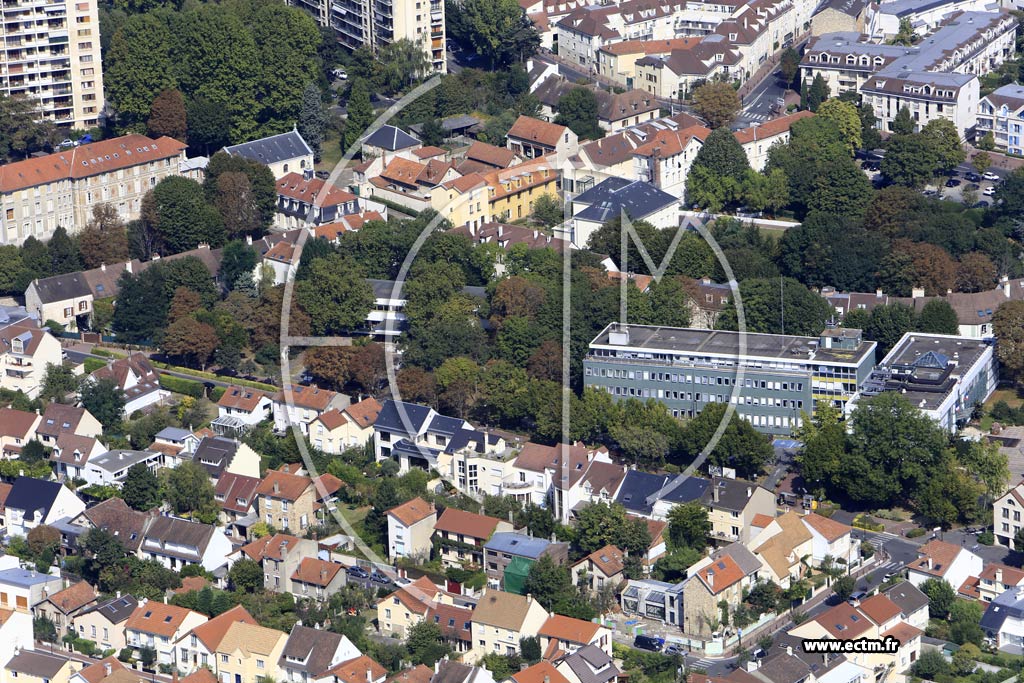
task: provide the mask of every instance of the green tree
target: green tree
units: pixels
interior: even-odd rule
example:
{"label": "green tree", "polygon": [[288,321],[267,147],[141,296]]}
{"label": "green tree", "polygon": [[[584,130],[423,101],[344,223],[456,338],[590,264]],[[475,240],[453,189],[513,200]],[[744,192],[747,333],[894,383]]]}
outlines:
{"label": "green tree", "polygon": [[160,505],[161,501],[159,482],[155,474],[143,463],[139,463],[129,468],[122,486],[122,497],[127,505],[138,511],[148,511]]}
{"label": "green tree", "polygon": [[850,217],[861,217],[873,198],[874,191],[870,181],[851,159],[843,163],[828,164],[824,169],[808,202],[808,210]]}
{"label": "green tree", "polygon": [[567,593],[573,591],[569,569],[563,565],[556,564],[549,555],[544,555],[530,567],[524,586],[524,592],[531,595],[546,609],[550,611],[559,601],[563,600]]}
{"label": "green tree", "polygon": [[832,585],[833,590],[840,601],[846,601],[854,591],[856,586],[856,579],[850,575],[843,575],[835,580]]}
{"label": "green tree", "polygon": [[51,144],[56,133],[53,122],[43,119],[39,114],[38,105],[34,98],[17,96],[11,97],[0,95],[0,159],[15,159],[24,158],[35,152],[43,151]]}
{"label": "green tree", "polygon": [[264,586],[263,570],[259,562],[246,558],[241,558],[234,563],[228,573],[228,579],[234,590],[243,593],[256,593],[261,592]]}
{"label": "green tree", "polygon": [[78,248],[85,268],[97,268],[104,264],[113,264],[127,261],[129,254],[126,227],[115,207],[107,202],[92,206],[92,218],[86,226],[78,235]]}
{"label": "green tree", "polygon": [[35,639],[41,641],[53,644],[58,643],[58,637],[56,627],[52,620],[45,616],[39,616],[33,619],[33,634]]}
{"label": "green tree", "polygon": [[[264,164],[239,156],[228,155],[224,152],[218,152],[212,156],[207,167],[203,187],[208,202],[221,205],[220,197],[226,191],[221,181],[222,176],[229,173],[244,173],[248,178],[251,195],[248,199],[252,204],[240,210],[248,216],[253,216],[252,221],[259,221],[254,223],[244,222],[241,230],[255,232],[269,227],[276,211],[277,193],[276,182],[270,168]],[[236,200],[227,206],[238,207],[238,201]],[[239,220],[235,219],[234,224],[240,224]]]}
{"label": "green tree", "polygon": [[484,58],[492,69],[499,69],[517,62],[523,62],[535,53],[540,44],[540,37],[522,7],[514,0],[464,0],[458,4],[450,3],[446,8],[446,15],[449,19],[448,27],[454,39],[463,44],[471,46],[475,52]]}
{"label": "green tree", "polygon": [[75,375],[72,369],[62,365],[48,364],[44,373],[43,384],[39,397],[50,401],[65,402],[68,395],[77,394],[79,387],[79,377]]}
{"label": "green tree", "polygon": [[915,130],[916,126],[909,109],[907,106],[903,106],[897,113],[890,126],[890,130],[896,135],[907,135],[912,134]]}
{"label": "green tree", "polygon": [[958,318],[954,309],[946,300],[937,298],[930,300],[923,306],[917,319],[916,328],[922,332],[938,334],[959,334],[959,327]]}
{"label": "green tree", "polygon": [[956,600],[956,595],[954,590],[945,580],[937,578],[932,578],[927,580],[920,585],[920,589],[929,599],[929,614],[936,618],[943,619],[947,618]]}
{"label": "green tree", "polygon": [[225,245],[223,250],[219,274],[221,280],[229,291],[233,289],[241,277],[253,273],[258,261],[258,256],[255,249],[244,241],[240,240],[234,240]]}
{"label": "green tree", "polygon": [[940,676],[948,674],[950,670],[950,665],[940,651],[936,650],[929,650],[922,653],[911,669],[913,674],[918,677],[927,680],[935,680]]}
{"label": "green tree", "polygon": [[202,187],[193,180],[179,176],[170,176],[160,181],[152,191],[155,219],[154,223],[167,254],[173,254],[194,249],[201,243],[209,244],[211,248],[221,246],[225,240],[224,224],[218,212],[206,203]]}
{"label": "green tree", "polygon": [[[747,329],[752,332],[776,334],[782,333],[806,336],[814,336],[820,333],[832,312],[827,302],[820,296],[792,278],[770,279],[751,279],[740,283],[740,294],[744,310]],[[737,329],[736,309],[731,302],[723,311],[717,324],[718,329]]]}
{"label": "green tree", "polygon": [[82,266],[80,255],[76,244],[72,240],[63,226],[57,226],[47,245],[47,251],[49,259],[49,274],[56,275],[71,273],[81,270]]}
{"label": "green tree", "polygon": [[598,139],[604,136],[604,132],[600,127],[598,120],[598,103],[595,93],[588,87],[578,86],[571,89],[560,98],[557,105],[557,115],[555,119],[556,124],[567,126],[582,139]]}
{"label": "green tree", "polygon": [[874,307],[871,312],[869,322],[864,331],[866,337],[878,343],[877,353],[883,357],[899,340],[905,333],[913,330],[915,326],[914,310],[908,306],[898,303],[894,303]]}
{"label": "green tree", "polygon": [[862,129],[861,120],[856,105],[837,98],[833,98],[821,103],[817,111],[818,115],[833,123],[840,132],[844,142],[851,154],[862,146]]}
{"label": "green tree", "polygon": [[404,38],[388,43],[378,51],[379,76],[383,83],[385,91],[389,93],[396,93],[423,77],[430,69],[430,59],[419,42]]}
{"label": "green tree", "polygon": [[807,88],[806,95],[806,105],[809,110],[813,112],[817,112],[820,105],[828,99],[830,95],[830,90],[828,85],[820,74],[816,74],[810,85],[805,87]]}
{"label": "green tree", "polygon": [[[749,423],[734,413],[721,437],[709,456],[709,462],[715,465],[734,468],[741,477],[753,478],[759,475],[772,456],[771,446],[766,436],[760,433]],[[680,440],[680,451],[692,459],[702,452],[712,438],[723,418],[727,407],[726,403],[707,403],[696,417],[685,425]]]}
{"label": "green tree", "polygon": [[1014,375],[1018,375],[1024,368],[1024,301],[1007,301],[1000,304],[993,317],[993,331],[998,341],[996,348],[996,354],[1002,366]]}
{"label": "green tree", "polygon": [[192,98],[187,104],[188,140],[189,145],[200,150],[207,155],[230,143],[230,130],[231,120],[227,111],[215,103],[203,97]]}
{"label": "green tree", "polygon": [[711,81],[694,88],[691,98],[695,112],[708,123],[710,128],[715,129],[728,125],[735,117],[742,105],[738,94],[729,82],[722,81]]}
{"label": "green tree", "polygon": [[561,224],[564,220],[564,209],[562,204],[557,197],[549,194],[543,194],[534,201],[533,208],[532,219],[544,227],[551,227]]}
{"label": "green tree", "polygon": [[127,123],[141,124],[149,118],[153,102],[160,93],[176,87],[172,56],[172,34],[163,14],[154,13],[133,15],[124,22],[111,39],[109,51],[105,53],[104,85],[108,99]]}
{"label": "green tree", "polygon": [[668,540],[672,548],[686,547],[702,550],[707,544],[707,539],[711,532],[712,528],[708,515],[708,510],[698,501],[692,501],[687,503],[673,506],[670,510],[667,518],[669,535]]}
{"label": "green tree", "polygon": [[640,520],[627,520],[625,509],[620,505],[600,502],[585,507],[577,513],[576,542],[581,551],[588,554],[610,544],[628,552],[643,552],[649,547],[650,537],[645,524]]}
{"label": "green tree", "polygon": [[717,128],[710,133],[694,159],[693,168],[704,167],[717,176],[733,178],[737,181],[742,181],[750,168],[748,159],[739,142],[728,128]]}
{"label": "green tree", "polygon": [[792,85],[796,80],[797,75],[799,74],[800,55],[793,47],[789,47],[784,50],[780,60],[780,71],[784,80],[788,85]]}
{"label": "green tree", "polygon": [[[21,252],[16,245],[0,245],[0,292],[7,293],[24,293],[24,287],[19,292],[18,281],[25,271]],[[35,273],[27,273],[31,276]]]}
{"label": "green tree", "polygon": [[894,183],[913,188],[919,187],[931,180],[939,166],[940,161],[935,148],[920,134],[896,134],[888,140],[886,154],[881,163],[881,172]]}
{"label": "green tree", "polygon": [[937,160],[936,172],[944,172],[952,170],[962,163],[966,157],[956,125],[951,120],[941,117],[930,120],[921,130],[920,135],[926,140]]}
{"label": "green tree", "polygon": [[367,83],[361,79],[355,79],[350,87],[347,108],[347,114],[345,126],[345,147],[346,151],[356,144],[375,119],[375,114],[370,98],[370,93]]}
{"label": "green tree", "polygon": [[310,279],[298,282],[296,286],[296,300],[310,316],[313,332],[317,334],[334,334],[354,330],[362,326],[375,301],[371,287],[358,273],[358,269],[349,261],[337,254],[312,261]]}
{"label": "green tree", "polygon": [[992,166],[992,159],[987,151],[977,152],[971,160],[971,164],[977,173],[981,174],[987,171]]}
{"label": "green tree", "polygon": [[186,461],[175,468],[167,471],[167,484],[164,488],[164,496],[176,513],[198,513],[209,510],[216,505],[213,486],[205,469],[197,463]]}
{"label": "green tree", "polygon": [[412,626],[408,629],[405,646],[410,656],[412,664],[433,667],[435,663],[451,653],[451,648],[445,643],[441,628],[436,624],[430,621],[422,620]]}
{"label": "green tree", "polygon": [[79,394],[79,398],[83,407],[91,413],[103,426],[105,430],[115,430],[121,422],[123,416],[125,403],[124,394],[114,380],[108,377],[83,382]]}
{"label": "green tree", "polygon": [[314,161],[319,162],[321,158],[321,151],[327,124],[327,119],[322,102],[320,90],[314,83],[309,83],[303,91],[301,108],[297,125],[298,132],[307,143],[314,150]]}
{"label": "green tree", "polygon": [[29,465],[34,465],[46,461],[49,454],[45,446],[39,440],[30,440],[23,448],[18,461]]}

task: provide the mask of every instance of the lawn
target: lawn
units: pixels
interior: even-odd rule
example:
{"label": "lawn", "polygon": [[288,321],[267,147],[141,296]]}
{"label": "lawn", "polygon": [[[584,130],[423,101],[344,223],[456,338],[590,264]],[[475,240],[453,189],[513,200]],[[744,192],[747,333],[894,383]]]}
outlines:
{"label": "lawn", "polygon": [[322,145],[321,152],[321,161],[315,165],[316,170],[325,171],[332,171],[333,169],[342,158],[343,154],[341,147],[341,140],[337,133],[333,131],[329,131]]}
{"label": "lawn", "polygon": [[1000,401],[1004,401],[1012,408],[1016,408],[1024,404],[1024,400],[1018,393],[1016,389],[1011,389],[1006,388],[1002,389],[997,389],[985,403],[983,407],[986,412],[990,410],[994,405]]}
{"label": "lawn", "polygon": [[338,508],[339,513],[353,531],[358,532],[362,529],[362,524],[370,509],[369,505],[362,507],[353,509],[346,505],[339,505]]}

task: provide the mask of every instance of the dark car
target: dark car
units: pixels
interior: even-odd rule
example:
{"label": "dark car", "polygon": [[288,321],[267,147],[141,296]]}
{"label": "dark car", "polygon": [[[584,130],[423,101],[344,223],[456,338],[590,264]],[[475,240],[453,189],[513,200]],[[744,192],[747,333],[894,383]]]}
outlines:
{"label": "dark car", "polygon": [[348,567],[346,571],[348,575],[356,578],[360,578],[365,579],[370,577],[369,573],[364,568],[357,566]]}
{"label": "dark car", "polygon": [[656,652],[661,652],[665,644],[665,640],[659,637],[643,635],[637,635],[632,646],[635,648]]}
{"label": "dark car", "polygon": [[950,178],[945,182],[945,186],[950,188],[957,187],[961,185],[961,181],[956,178]]}
{"label": "dark car", "polygon": [[967,172],[964,176],[968,181],[973,183],[977,183],[982,181],[982,177],[978,174],[973,172]]}
{"label": "dark car", "polygon": [[370,577],[371,581],[376,583],[383,584],[387,584],[391,583],[391,579],[385,575],[380,573],[375,572]]}

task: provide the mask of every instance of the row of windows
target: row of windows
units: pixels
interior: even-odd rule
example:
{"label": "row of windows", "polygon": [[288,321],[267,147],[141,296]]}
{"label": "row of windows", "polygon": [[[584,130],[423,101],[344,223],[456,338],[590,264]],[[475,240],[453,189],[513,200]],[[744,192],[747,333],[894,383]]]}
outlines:
{"label": "row of windows", "polygon": [[781,399],[773,397],[760,397],[742,396],[732,397],[720,394],[703,394],[699,392],[683,392],[643,389],[639,389],[635,387],[608,386],[603,388],[609,393],[616,396],[643,398],[653,398],[671,400],[687,400],[685,401],[724,403],[730,402],[740,405],[802,409],[804,404],[802,400]]}
{"label": "row of windows", "polygon": [[[672,373],[622,370],[601,368],[599,376],[596,368],[586,368],[586,375],[606,377],[621,379],[635,379],[676,383],[690,383],[702,385],[733,386],[734,380],[730,377],[711,377],[703,375],[680,374]],[[778,391],[803,391],[803,382],[784,382],[744,378],[743,383],[744,388],[763,389]]]}

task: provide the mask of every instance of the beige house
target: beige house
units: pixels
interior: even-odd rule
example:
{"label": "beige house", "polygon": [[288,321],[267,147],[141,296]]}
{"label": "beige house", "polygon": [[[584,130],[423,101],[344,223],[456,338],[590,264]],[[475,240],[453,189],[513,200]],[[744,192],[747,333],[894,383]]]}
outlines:
{"label": "beige house", "polygon": [[453,604],[451,596],[443,592],[425,576],[418,579],[407,586],[401,587],[377,603],[378,629],[383,634],[403,638],[410,627],[421,622],[432,605],[439,602]]}
{"label": "beige house", "polygon": [[553,614],[547,620],[540,629],[537,634],[540,640],[541,649],[545,659],[551,660],[560,653],[571,654],[589,645],[594,645],[610,656],[612,652],[612,638],[610,629],[599,624],[569,617],[563,615]]}
{"label": "beige house", "polygon": [[592,592],[600,591],[607,586],[615,589],[624,579],[623,571],[625,555],[620,549],[613,545],[608,545],[585,557],[571,567],[573,585],[585,586]]}
{"label": "beige house", "polygon": [[428,560],[432,547],[432,539],[437,518],[435,506],[418,497],[387,511],[389,548],[389,558],[408,557]]}
{"label": "beige house", "polygon": [[302,559],[291,578],[292,588],[292,594],[298,599],[311,599],[322,602],[328,599],[346,584],[346,573],[342,564],[312,557]]}
{"label": "beige house", "polygon": [[83,580],[62,590],[52,594],[35,607],[35,616],[44,616],[53,622],[59,636],[69,630],[75,632],[74,621],[76,617],[94,604],[97,598],[97,594],[93,587]]}
{"label": "beige house", "polygon": [[438,540],[442,563],[447,567],[461,567],[465,565],[483,566],[484,558],[484,544],[497,531],[514,531],[511,523],[490,517],[452,508],[445,508],[435,525],[435,536]]}
{"label": "beige house", "polygon": [[229,629],[236,623],[256,625],[256,621],[244,607],[238,605],[233,608],[192,629],[191,631],[179,638],[176,644],[177,652],[177,668],[186,674],[205,668],[215,671],[219,663],[216,655]]}
{"label": "beige house", "polygon": [[132,649],[134,657],[139,658],[141,649],[148,648],[155,650],[157,664],[172,665],[176,660],[175,643],[185,634],[208,620],[206,616],[185,608],[156,601],[142,601],[125,622],[125,635],[128,647]]}
{"label": "beige house", "polygon": [[229,627],[216,652],[217,658],[216,670],[221,681],[237,683],[258,683],[260,679],[271,680],[278,680],[278,663],[287,641],[286,633],[254,624],[235,622]]}
{"label": "beige house", "polygon": [[179,164],[185,160],[185,144],[168,137],[152,140],[146,136],[133,134],[87,144],[41,157],[16,162],[0,167],[0,203],[5,207],[0,219],[0,244],[20,244],[29,236],[46,241],[60,224],[73,234],[82,230],[91,219],[93,206],[106,203],[114,206],[123,221],[139,218],[142,197],[162,179],[179,173]]}
{"label": "beige house", "polygon": [[0,337],[3,341],[0,347],[0,388],[22,392],[30,398],[37,397],[42,386],[46,369],[50,365],[60,365],[62,361],[60,342],[46,330],[36,327],[31,320],[26,319],[22,321],[0,328]]}
{"label": "beige house", "polygon": [[744,593],[756,583],[762,569],[761,562],[741,543],[733,543],[705,558],[687,570],[688,578],[683,585],[683,617],[682,632],[705,640],[714,638],[720,623],[720,603],[724,600],[732,610],[741,604]]}
{"label": "beige house", "polygon": [[1022,518],[1024,514],[1024,480],[1013,487],[994,502],[994,532],[996,544],[1015,550],[1014,538],[1023,523]]}
{"label": "beige house", "polygon": [[342,409],[335,408],[321,414],[312,421],[309,426],[310,439],[316,448],[330,454],[339,454],[348,449],[367,445],[373,434],[373,425],[382,407],[378,401],[371,397]]}
{"label": "beige house", "polygon": [[103,433],[102,424],[86,409],[54,402],[49,404],[43,412],[41,421],[36,425],[36,438],[43,442],[47,447],[54,447],[61,433],[71,433],[76,435],[95,438]]}
{"label": "beige house", "polygon": [[511,655],[520,654],[520,638],[537,635],[549,616],[546,610],[531,596],[523,596],[496,590],[489,589],[484,592],[473,613],[472,629],[473,637],[473,649],[470,658],[491,653]]}
{"label": "beige house", "polygon": [[74,620],[74,627],[79,637],[90,640],[103,650],[114,649],[119,652],[127,646],[124,625],[139,604],[133,596],[115,596],[97,604],[77,615]]}
{"label": "beige house", "polygon": [[256,490],[256,500],[257,516],[269,525],[279,530],[301,532],[315,522],[316,491],[313,481],[308,477],[273,470],[268,472]]}
{"label": "beige house", "polygon": [[770,491],[754,482],[738,479],[714,478],[702,498],[702,503],[708,507],[710,521],[712,525],[711,540],[728,543],[736,541],[749,542],[754,532],[753,519],[755,515],[761,514],[771,517],[775,517],[776,507],[775,495]]}
{"label": "beige house", "polygon": [[2,673],[2,680],[6,683],[69,683],[71,676],[83,667],[81,663],[63,656],[31,650],[22,650],[14,655],[4,666]]}
{"label": "beige house", "polygon": [[772,580],[784,589],[789,587],[792,582],[798,581],[809,574],[813,555],[813,538],[811,533],[803,523],[799,514],[791,510],[774,519],[753,540],[750,545],[754,553],[768,572]]}
{"label": "beige house", "polygon": [[242,547],[239,552],[261,564],[264,572],[264,585],[267,590],[281,593],[292,592],[291,578],[304,558],[317,556],[317,542],[280,533],[258,539]]}
{"label": "beige house", "polygon": [[35,436],[35,430],[42,417],[38,413],[7,408],[0,408],[0,450],[4,459],[16,458],[25,444]]}

